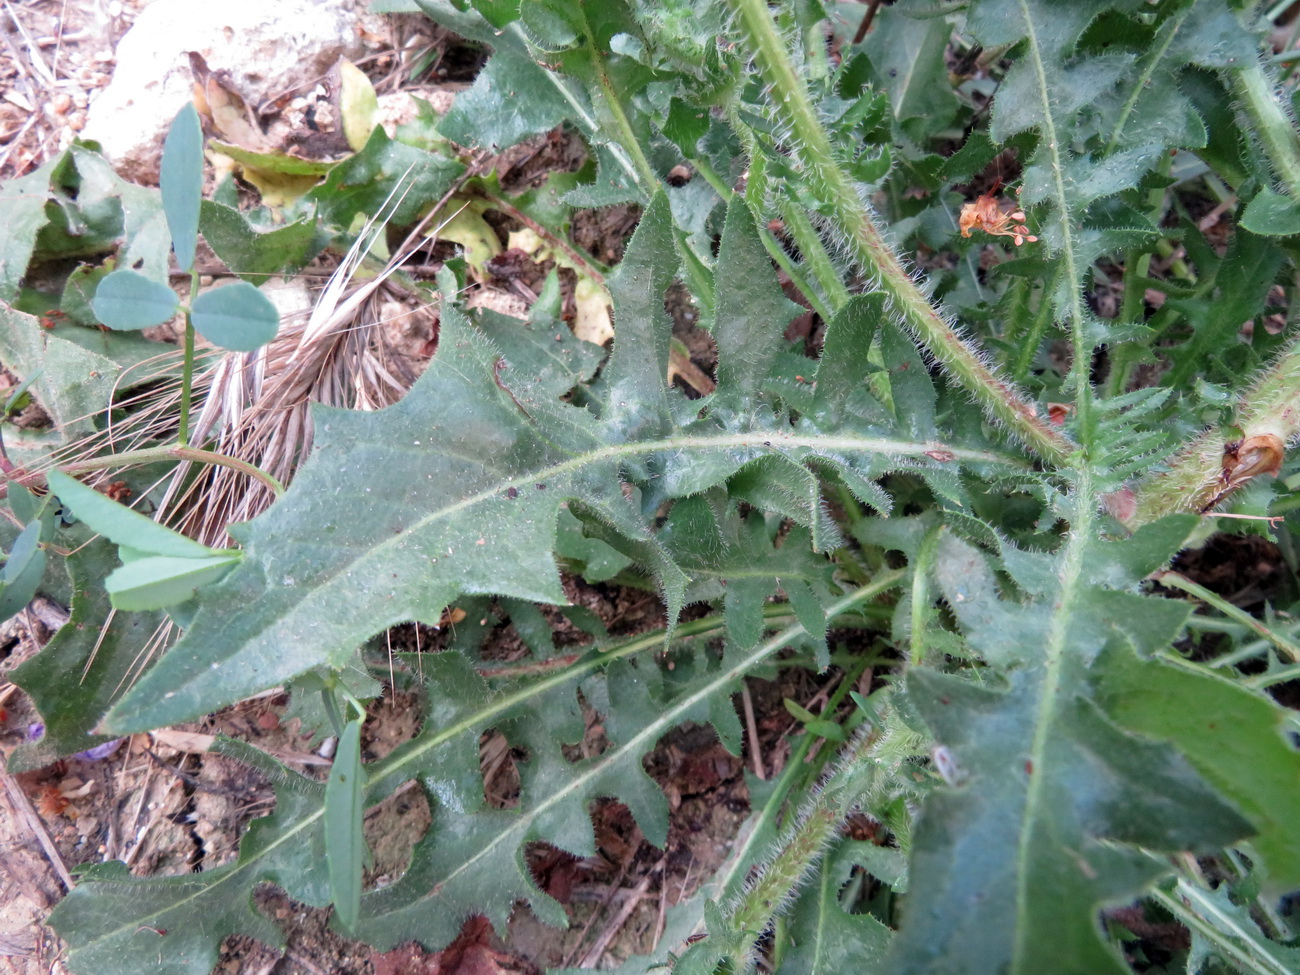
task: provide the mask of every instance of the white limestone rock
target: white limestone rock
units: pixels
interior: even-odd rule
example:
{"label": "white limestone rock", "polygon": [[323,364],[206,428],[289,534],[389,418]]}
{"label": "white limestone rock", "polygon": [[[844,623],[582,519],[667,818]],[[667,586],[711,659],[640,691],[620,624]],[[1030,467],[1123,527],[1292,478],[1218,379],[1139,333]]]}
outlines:
{"label": "white limestone rock", "polygon": [[340,57],[356,59],[366,52],[362,39],[365,0],[156,0],[145,8],[118,44],[113,82],[92,102],[82,137],[100,142],[106,155],[124,177],[137,182],[156,183],[163,139],[174,114],[191,98],[192,81],[188,52],[198,52],[225,87],[252,105],[309,86],[324,76]]}

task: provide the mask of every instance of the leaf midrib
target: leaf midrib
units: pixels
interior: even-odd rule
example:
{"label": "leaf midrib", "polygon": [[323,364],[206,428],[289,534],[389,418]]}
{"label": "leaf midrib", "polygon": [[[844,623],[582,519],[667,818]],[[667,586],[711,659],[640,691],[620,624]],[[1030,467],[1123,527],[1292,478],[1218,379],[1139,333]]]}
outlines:
{"label": "leaf midrib", "polygon": [[[811,435],[771,432],[669,437],[658,440],[606,446],[545,468],[505,477],[501,483],[426,513],[401,532],[384,538],[374,544],[355,548],[353,558],[336,563],[330,572],[321,575],[308,591],[318,591],[368,558],[397,550],[411,537],[440,520],[449,519],[481,503],[499,497],[502,490],[516,480],[544,482],[602,461],[680,449],[769,448],[779,454],[783,449],[806,448],[816,451],[857,451],[897,456],[920,457],[931,451],[950,453],[954,459],[1025,466],[1023,460],[994,452],[947,446],[933,442],[897,441],[881,438]],[[245,647],[290,617],[303,600],[288,604],[284,612],[271,617],[244,641]]]}
{"label": "leaf midrib", "polygon": [[1069,638],[1070,622],[1083,574],[1085,553],[1092,539],[1096,506],[1089,474],[1085,469],[1080,475],[1074,498],[1077,512],[1062,559],[1061,583],[1043,659],[1044,672],[1039,687],[1039,701],[1034,720],[1034,730],[1028,766],[1030,770],[1017,841],[1014,945],[1010,974],[1031,971],[1037,947],[1026,939],[1032,926],[1028,919],[1031,911],[1029,882],[1032,844],[1052,771],[1047,762],[1048,746],[1059,737],[1054,732]]}

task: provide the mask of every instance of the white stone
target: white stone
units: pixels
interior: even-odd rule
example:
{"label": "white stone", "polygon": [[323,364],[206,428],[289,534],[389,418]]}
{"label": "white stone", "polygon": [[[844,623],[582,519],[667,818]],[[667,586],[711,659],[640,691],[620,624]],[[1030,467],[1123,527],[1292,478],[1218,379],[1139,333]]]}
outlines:
{"label": "white stone", "polygon": [[139,182],[156,182],[165,131],[178,110],[191,99],[192,83],[188,52],[198,52],[224,85],[253,106],[318,81],[340,57],[355,59],[365,52],[359,29],[366,0],[156,0],[144,8],[118,44],[113,82],[92,102],[83,137],[102,143],[105,154],[125,177]]}

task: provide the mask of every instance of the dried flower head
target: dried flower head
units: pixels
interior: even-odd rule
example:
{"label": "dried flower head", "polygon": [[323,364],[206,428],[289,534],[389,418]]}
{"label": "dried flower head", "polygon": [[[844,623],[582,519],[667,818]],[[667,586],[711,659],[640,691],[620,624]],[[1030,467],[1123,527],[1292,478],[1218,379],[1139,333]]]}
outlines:
{"label": "dried flower head", "polygon": [[972,229],[977,228],[991,235],[1012,237],[1017,247],[1027,241],[1035,242],[1039,239],[1030,233],[1025,223],[1026,215],[1016,202],[1000,202],[993,194],[982,194],[975,201],[964,204],[959,217],[959,226],[963,237],[970,237]]}

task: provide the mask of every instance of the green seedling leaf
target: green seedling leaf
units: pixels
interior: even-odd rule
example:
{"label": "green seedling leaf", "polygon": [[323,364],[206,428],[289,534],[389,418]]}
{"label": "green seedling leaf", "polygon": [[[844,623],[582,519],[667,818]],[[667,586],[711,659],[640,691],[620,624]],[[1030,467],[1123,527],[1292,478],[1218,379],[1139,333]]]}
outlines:
{"label": "green seedling leaf", "polygon": [[163,206],[177,263],[181,270],[188,271],[192,268],[196,247],[203,178],[203,136],[198,114],[192,103],[187,103],[176,115],[165,139],[160,171],[160,186]]}
{"label": "green seedling leaf", "polygon": [[359,914],[362,890],[362,876],[366,855],[363,831],[365,773],[361,766],[360,747],[361,719],[349,721],[339,738],[334,760],[325,789],[324,810],[325,847],[329,872],[331,896],[339,922],[350,932],[356,927]]}
{"label": "green seedling leaf", "polygon": [[350,147],[355,151],[362,151],[376,125],[378,105],[375,89],[367,76],[350,61],[340,60],[339,65],[341,79],[340,106],[344,134]]}
{"label": "green seedling leaf", "polygon": [[43,373],[43,369],[39,369],[12,389],[7,397],[0,412],[0,416],[6,418],[23,409],[31,400],[27,390],[38,380]]}
{"label": "green seedling leaf", "polygon": [[99,283],[92,305],[96,317],[109,328],[119,330],[138,330],[169,322],[176,314],[180,305],[177,295],[167,286],[129,269],[120,269],[109,274]]}
{"label": "green seedling leaf", "polygon": [[134,611],[162,609],[184,603],[193,598],[197,589],[220,580],[239,562],[242,555],[237,549],[204,558],[184,558],[168,556],[150,556],[130,560],[103,580],[115,609]]}
{"label": "green seedling leaf", "polygon": [[55,470],[46,475],[50,487],[77,518],[94,531],[119,545],[144,553],[181,559],[207,559],[221,552],[196,542],[113,500],[60,471]]}
{"label": "green seedling leaf", "polygon": [[200,294],[193,303],[192,316],[194,327],[206,338],[217,346],[234,351],[253,351],[270,342],[276,336],[280,322],[279,314],[272,302],[253,285],[244,280]]}

